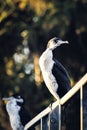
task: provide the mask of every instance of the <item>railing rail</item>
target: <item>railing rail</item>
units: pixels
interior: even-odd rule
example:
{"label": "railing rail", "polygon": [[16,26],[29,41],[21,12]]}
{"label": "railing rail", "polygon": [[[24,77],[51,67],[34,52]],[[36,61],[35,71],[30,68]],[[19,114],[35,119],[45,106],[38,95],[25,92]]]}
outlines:
{"label": "railing rail", "polygon": [[[26,124],[24,130],[26,130],[36,123],[38,121],[48,114],[53,110],[60,104],[61,105],[62,105],[68,101],[79,89],[80,91],[80,115],[81,119],[80,120],[81,126],[81,130],[83,130],[83,101],[82,103],[83,95],[82,93],[83,89],[83,85],[86,84],[87,80],[87,72],[76,84],[73,88],[72,86],[72,89],[59,100],[61,101],[55,101],[52,105],[52,110],[51,109],[49,106],[44,110],[40,113],[28,123]],[[59,130],[61,129],[60,127]]]}
{"label": "railing rail", "polygon": [[87,72],[76,84],[73,88],[72,86],[72,89],[61,98],[61,105],[62,105],[68,100],[81,88],[87,81]]}

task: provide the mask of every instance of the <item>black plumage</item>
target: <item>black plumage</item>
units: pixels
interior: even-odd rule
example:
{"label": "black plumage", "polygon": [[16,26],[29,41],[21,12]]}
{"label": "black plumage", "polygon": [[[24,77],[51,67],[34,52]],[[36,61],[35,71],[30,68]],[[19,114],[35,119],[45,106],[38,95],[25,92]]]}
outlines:
{"label": "black plumage", "polygon": [[55,61],[52,71],[53,74],[56,79],[58,86],[57,92],[60,98],[64,96],[70,89],[71,87],[70,83],[69,76],[66,70],[63,66],[58,60],[54,59],[53,60]]}
{"label": "black plumage", "polygon": [[[32,119],[28,111],[26,110],[25,109],[23,106],[19,112],[19,116],[20,114],[21,121],[24,127],[31,119]],[[27,130],[35,130],[34,126],[32,126],[32,127]]]}

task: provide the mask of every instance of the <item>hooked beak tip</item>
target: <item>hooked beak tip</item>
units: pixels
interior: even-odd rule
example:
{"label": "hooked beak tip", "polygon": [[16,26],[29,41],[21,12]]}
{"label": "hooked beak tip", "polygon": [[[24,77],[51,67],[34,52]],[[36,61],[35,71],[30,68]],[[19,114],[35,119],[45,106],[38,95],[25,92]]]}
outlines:
{"label": "hooked beak tip", "polygon": [[2,98],[3,101],[7,99],[8,98]]}
{"label": "hooked beak tip", "polygon": [[67,41],[62,41],[61,39],[60,44],[69,44],[69,42]]}
{"label": "hooked beak tip", "polygon": [[67,41],[64,42],[67,44],[69,44],[69,42]]}

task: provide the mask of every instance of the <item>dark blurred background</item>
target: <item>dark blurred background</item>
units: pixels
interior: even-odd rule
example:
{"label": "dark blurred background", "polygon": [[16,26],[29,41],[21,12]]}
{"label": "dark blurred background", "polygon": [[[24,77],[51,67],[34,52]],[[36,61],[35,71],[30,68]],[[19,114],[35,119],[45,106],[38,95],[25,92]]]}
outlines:
{"label": "dark blurred background", "polygon": [[1,99],[2,97],[11,95],[15,93],[20,93],[25,99],[25,105],[26,109],[31,113],[32,118],[49,105],[52,100],[53,102],[53,96],[49,92],[44,83],[43,80],[38,63],[39,58],[43,51],[45,50],[48,40],[56,36],[61,38],[64,40],[68,40],[70,44],[66,46],[64,45],[55,50],[55,54],[58,59],[65,67],[69,73],[72,87],[73,87],[76,82],[86,73],[87,67],[87,0],[0,0],[0,130],[11,130],[9,123],[8,117]]}

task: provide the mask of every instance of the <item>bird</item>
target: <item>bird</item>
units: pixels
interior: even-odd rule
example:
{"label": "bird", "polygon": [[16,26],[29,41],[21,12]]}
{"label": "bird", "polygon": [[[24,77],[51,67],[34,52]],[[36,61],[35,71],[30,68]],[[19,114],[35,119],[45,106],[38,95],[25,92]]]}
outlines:
{"label": "bird", "polygon": [[42,73],[43,79],[47,87],[50,92],[54,97],[57,101],[58,100],[62,97],[71,89],[70,78],[68,73],[64,66],[54,57],[54,52],[56,48],[63,44],[67,44],[69,43],[68,41],[64,41],[57,37],[53,37],[55,38],[50,39],[48,42],[46,50],[43,52],[39,59],[39,65]]}
{"label": "bird", "polygon": [[[24,108],[24,99],[21,95],[17,94],[13,94],[15,95],[10,95],[12,96],[2,98],[2,99],[6,105],[6,109],[9,116],[10,122],[12,129],[13,130],[24,130],[24,126],[31,120],[31,117],[27,110]],[[36,128],[33,127],[29,128],[29,130],[36,130],[34,129]]]}

